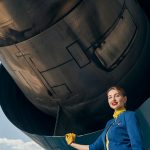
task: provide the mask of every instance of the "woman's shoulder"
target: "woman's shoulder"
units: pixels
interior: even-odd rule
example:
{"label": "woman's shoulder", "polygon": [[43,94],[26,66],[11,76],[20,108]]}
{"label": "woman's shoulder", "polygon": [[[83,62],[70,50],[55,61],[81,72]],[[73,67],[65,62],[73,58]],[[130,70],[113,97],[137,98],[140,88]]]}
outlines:
{"label": "woman's shoulder", "polygon": [[124,117],[127,119],[131,119],[136,118],[136,113],[137,112],[128,110],[124,113]]}
{"label": "woman's shoulder", "polygon": [[124,115],[127,116],[135,116],[136,115],[135,111],[128,110],[126,111],[125,111]]}
{"label": "woman's shoulder", "polygon": [[124,112],[120,115],[119,114],[119,118],[130,118],[132,116],[136,116],[136,113],[133,111],[127,110]]}
{"label": "woman's shoulder", "polygon": [[127,115],[135,115],[136,114],[135,111],[133,111],[127,110],[127,112],[126,110],[124,114]]}

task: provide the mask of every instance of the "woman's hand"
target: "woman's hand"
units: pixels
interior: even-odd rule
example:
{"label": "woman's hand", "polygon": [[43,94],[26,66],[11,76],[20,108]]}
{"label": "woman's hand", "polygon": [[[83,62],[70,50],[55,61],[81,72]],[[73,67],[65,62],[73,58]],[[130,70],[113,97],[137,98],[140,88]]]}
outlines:
{"label": "woman's hand", "polygon": [[77,135],[73,133],[69,133],[65,135],[65,139],[68,145],[72,144],[71,143],[75,142],[76,136]]}

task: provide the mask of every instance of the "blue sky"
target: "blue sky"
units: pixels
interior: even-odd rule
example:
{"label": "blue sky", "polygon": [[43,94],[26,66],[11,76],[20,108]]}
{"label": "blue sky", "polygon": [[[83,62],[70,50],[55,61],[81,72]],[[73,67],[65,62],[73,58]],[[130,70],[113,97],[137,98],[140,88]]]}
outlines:
{"label": "blue sky", "polygon": [[43,148],[42,148],[38,145],[32,140],[28,137],[21,131],[18,129],[7,119],[2,110],[0,106],[0,150],[43,150]]}

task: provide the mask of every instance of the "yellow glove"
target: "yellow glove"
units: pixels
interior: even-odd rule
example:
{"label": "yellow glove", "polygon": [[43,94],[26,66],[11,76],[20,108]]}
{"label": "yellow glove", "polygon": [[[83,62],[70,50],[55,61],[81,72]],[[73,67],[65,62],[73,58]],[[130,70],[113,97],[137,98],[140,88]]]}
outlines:
{"label": "yellow glove", "polygon": [[73,133],[69,133],[65,135],[65,139],[68,145],[69,145],[75,141],[76,136],[77,135]]}

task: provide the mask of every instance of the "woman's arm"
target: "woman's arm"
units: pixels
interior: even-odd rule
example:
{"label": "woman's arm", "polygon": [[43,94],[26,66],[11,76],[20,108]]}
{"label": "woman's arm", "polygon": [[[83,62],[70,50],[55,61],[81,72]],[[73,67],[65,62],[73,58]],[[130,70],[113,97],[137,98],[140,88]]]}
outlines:
{"label": "woman's arm", "polygon": [[78,150],[89,150],[89,145],[84,145],[75,143],[76,136],[77,135],[73,133],[69,133],[65,135],[65,139],[68,145]]}
{"label": "woman's arm", "polygon": [[70,146],[78,150],[89,150],[89,145],[83,145],[75,143],[71,143]]}
{"label": "woman's arm", "polygon": [[75,143],[76,134],[72,133],[69,133],[65,135],[65,139],[68,145],[78,150],[97,150],[102,149],[104,145],[103,144],[102,140],[102,136],[100,135],[95,142],[89,145],[87,145],[79,144]]}

